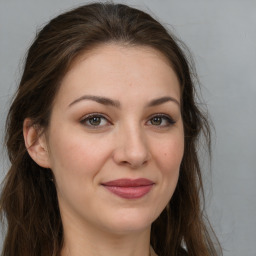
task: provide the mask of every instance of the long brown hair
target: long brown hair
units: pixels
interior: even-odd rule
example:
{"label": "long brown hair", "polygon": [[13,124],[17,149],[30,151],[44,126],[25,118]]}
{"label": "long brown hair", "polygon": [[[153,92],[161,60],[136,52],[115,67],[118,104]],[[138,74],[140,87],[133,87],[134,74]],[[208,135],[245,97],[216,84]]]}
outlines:
{"label": "long brown hair", "polygon": [[11,164],[10,169],[4,181],[0,202],[0,212],[3,218],[7,223],[7,231],[3,247],[2,256],[20,256],[59,255],[63,244],[63,231],[55,186],[52,181],[52,172],[37,165],[27,153],[23,137],[23,121],[28,117],[33,121],[33,125],[47,128],[51,114],[52,104],[63,77],[76,57],[98,45],[112,42],[131,46],[135,45],[149,46],[161,52],[169,61],[179,80],[182,94],[182,113],[185,135],[185,151],[180,170],[180,175],[175,192],[171,200],[156,221],[152,224],[151,243],[156,252],[160,256],[173,256],[180,255],[203,256],[218,255],[208,231],[202,208],[203,190],[201,174],[198,157],[198,140],[201,133],[205,135],[208,145],[210,145],[210,129],[206,118],[195,102],[195,90],[191,67],[177,39],[172,35],[156,20],[144,12],[121,4],[104,3],[93,3],[78,8],[63,14],[50,21],[38,34],[28,52],[21,81],[8,115],[6,126],[6,143]]}

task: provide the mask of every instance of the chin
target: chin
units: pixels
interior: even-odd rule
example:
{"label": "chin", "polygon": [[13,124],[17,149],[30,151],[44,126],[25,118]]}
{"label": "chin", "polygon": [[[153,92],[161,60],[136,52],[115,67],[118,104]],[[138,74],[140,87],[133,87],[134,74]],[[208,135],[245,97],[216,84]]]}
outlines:
{"label": "chin", "polygon": [[123,210],[118,214],[111,217],[108,222],[110,227],[111,227],[111,231],[117,234],[124,234],[144,231],[150,229],[151,225],[153,222],[158,216],[154,216],[151,212],[147,212],[147,213],[133,209],[125,209],[127,210]]}

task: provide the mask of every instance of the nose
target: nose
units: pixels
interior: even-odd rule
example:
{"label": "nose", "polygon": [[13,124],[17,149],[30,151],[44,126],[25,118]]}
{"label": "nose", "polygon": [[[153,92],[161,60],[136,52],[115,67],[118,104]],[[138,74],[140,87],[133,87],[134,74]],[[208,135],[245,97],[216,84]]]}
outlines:
{"label": "nose", "polygon": [[129,166],[129,167],[134,169],[139,168],[147,164],[151,157],[150,151],[148,145],[145,134],[139,128],[135,129],[129,128],[131,129],[126,129],[123,131],[119,131],[119,133],[117,137],[116,138],[117,141],[113,156],[114,161],[119,165],[124,165]]}

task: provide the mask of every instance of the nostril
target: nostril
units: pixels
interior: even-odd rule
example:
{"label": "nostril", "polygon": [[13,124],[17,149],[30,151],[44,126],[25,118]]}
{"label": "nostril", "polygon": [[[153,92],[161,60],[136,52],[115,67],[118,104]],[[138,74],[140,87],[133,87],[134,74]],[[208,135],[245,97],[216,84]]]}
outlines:
{"label": "nostril", "polygon": [[141,161],[137,160],[137,161],[132,160],[128,161],[124,160],[125,161],[119,161],[118,164],[123,166],[127,166],[133,169],[140,168],[138,167],[145,166],[148,162],[148,160]]}
{"label": "nostril", "polygon": [[129,165],[129,162],[125,161],[121,161],[120,164],[123,165]]}

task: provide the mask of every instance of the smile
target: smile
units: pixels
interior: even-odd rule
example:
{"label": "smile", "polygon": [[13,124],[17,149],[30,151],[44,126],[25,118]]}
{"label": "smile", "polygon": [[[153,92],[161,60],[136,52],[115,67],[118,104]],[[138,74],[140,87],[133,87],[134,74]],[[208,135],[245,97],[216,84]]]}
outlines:
{"label": "smile", "polygon": [[102,184],[105,188],[114,194],[122,198],[129,199],[137,199],[142,197],[149,193],[155,183],[150,180],[142,178],[141,178],[139,179],[134,179],[136,180],[128,179],[120,179],[107,182]]}

